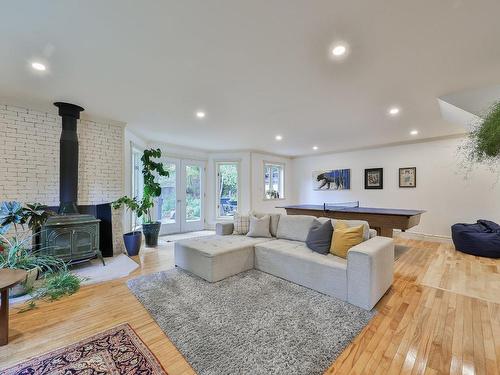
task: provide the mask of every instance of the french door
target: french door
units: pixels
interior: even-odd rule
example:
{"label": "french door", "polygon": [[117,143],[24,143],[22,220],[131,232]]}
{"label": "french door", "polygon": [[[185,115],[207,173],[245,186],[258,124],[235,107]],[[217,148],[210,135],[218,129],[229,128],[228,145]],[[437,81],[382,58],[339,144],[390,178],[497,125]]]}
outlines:
{"label": "french door", "polygon": [[169,178],[161,177],[159,180],[162,192],[157,205],[157,216],[161,222],[160,234],[167,234],[201,230],[204,230],[204,204],[205,166],[205,162],[201,161],[168,158],[163,160],[164,167],[169,171]]}

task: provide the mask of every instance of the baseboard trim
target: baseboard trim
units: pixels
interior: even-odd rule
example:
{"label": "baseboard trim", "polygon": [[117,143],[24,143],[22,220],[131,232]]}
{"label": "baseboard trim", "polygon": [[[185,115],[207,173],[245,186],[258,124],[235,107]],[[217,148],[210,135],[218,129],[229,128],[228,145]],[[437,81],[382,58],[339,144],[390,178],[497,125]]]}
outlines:
{"label": "baseboard trim", "polygon": [[439,235],[426,233],[416,232],[407,232],[395,231],[394,235],[402,238],[423,240],[436,241],[450,243],[452,240],[450,236]]}

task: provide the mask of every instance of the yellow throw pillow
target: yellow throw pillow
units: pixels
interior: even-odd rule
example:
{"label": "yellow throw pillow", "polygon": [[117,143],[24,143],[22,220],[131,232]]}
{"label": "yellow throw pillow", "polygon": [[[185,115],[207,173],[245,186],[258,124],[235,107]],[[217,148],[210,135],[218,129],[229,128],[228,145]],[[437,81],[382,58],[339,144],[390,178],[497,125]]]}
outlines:
{"label": "yellow throw pillow", "polygon": [[359,243],[363,242],[363,225],[350,227],[348,225],[345,221],[338,220],[335,226],[330,251],[332,254],[342,258],[346,258],[348,250],[352,247],[359,244]]}

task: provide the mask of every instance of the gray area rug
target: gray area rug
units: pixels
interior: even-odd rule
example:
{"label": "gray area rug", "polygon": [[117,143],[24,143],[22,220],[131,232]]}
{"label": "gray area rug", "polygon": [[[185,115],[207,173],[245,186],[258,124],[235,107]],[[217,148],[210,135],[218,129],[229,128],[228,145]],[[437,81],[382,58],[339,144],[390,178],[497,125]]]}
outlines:
{"label": "gray area rug", "polygon": [[154,318],[162,329],[195,370],[199,374],[322,374],[343,350],[364,327],[374,314],[339,300],[256,270],[247,271],[216,283],[211,283],[178,269],[144,276],[128,281],[128,286]]}

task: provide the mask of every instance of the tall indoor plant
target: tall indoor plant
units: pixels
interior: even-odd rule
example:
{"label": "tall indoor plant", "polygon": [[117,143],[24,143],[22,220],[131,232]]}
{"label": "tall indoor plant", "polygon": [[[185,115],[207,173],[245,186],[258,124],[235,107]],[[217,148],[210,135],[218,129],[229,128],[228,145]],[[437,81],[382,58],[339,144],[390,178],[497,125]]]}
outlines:
{"label": "tall indoor plant", "polygon": [[[142,218],[142,230],[144,234],[146,245],[150,247],[157,246],[159,233],[161,222],[153,220],[152,210],[154,206],[155,199],[161,195],[161,186],[156,180],[156,176],[160,176],[169,177],[169,173],[164,167],[162,163],[154,160],[161,157],[161,149],[146,149],[141,159],[143,166],[142,172],[144,183],[142,200],[137,197],[131,198],[125,195],[112,203],[115,209],[125,206],[134,213],[137,218]],[[124,233],[124,239],[129,255],[137,255],[141,243],[136,240],[137,236],[136,232]],[[130,245],[130,249],[126,245]]]}

